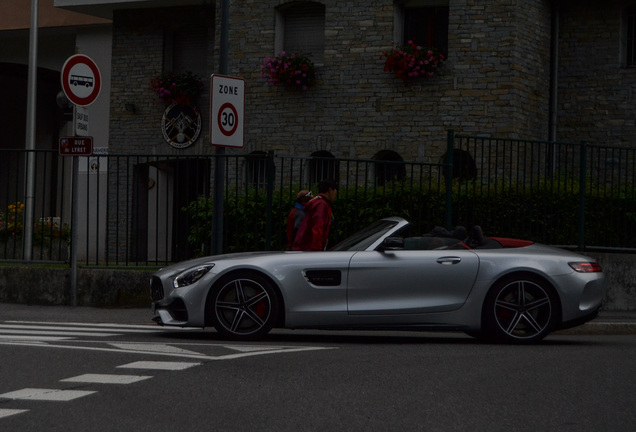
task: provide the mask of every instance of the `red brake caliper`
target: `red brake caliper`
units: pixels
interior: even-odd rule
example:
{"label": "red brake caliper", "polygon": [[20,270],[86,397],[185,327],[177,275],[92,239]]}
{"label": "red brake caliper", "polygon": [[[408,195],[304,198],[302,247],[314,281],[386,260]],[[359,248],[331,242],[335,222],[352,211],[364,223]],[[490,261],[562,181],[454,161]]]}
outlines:
{"label": "red brake caliper", "polygon": [[263,300],[255,305],[255,312],[259,317],[264,318],[266,315],[266,304],[265,300]]}

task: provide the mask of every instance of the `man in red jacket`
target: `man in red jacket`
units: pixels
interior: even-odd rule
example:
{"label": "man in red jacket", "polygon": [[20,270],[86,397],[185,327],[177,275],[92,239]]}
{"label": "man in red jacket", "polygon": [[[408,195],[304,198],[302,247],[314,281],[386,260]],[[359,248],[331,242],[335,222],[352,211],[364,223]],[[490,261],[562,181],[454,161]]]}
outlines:
{"label": "man in red jacket", "polygon": [[324,180],[319,183],[318,188],[319,194],[305,205],[305,216],[296,235],[292,248],[292,250],[299,251],[321,251],[326,249],[332,217],[332,204],[335,200],[337,195],[337,187],[334,181]]}

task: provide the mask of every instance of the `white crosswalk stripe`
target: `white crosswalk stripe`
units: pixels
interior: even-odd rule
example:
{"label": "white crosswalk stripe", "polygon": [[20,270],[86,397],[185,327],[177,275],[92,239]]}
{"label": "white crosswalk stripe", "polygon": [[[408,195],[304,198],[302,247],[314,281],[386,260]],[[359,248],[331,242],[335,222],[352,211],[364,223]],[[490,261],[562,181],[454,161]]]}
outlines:
{"label": "white crosswalk stripe", "polygon": [[61,322],[57,323],[37,321],[4,321],[5,324],[0,324],[0,328],[3,326],[12,327],[24,325],[28,325],[40,327],[45,327],[50,326],[54,328],[61,326],[65,328],[70,327],[89,327],[94,330],[99,329],[106,329],[103,331],[116,331],[126,333],[136,333],[159,332],[165,331],[162,328],[156,325],[140,325],[124,324],[102,323],[91,323],[69,322]]}
{"label": "white crosswalk stripe", "polygon": [[6,321],[0,324],[0,343],[9,343],[13,341],[41,341],[45,342],[66,340],[84,337],[101,338],[106,338],[124,335],[125,334],[141,334],[158,333],[165,332],[165,330],[156,326],[148,325],[93,324],[85,323],[58,323],[27,321]]}
{"label": "white crosswalk stripe", "polygon": [[24,409],[0,409],[0,419],[4,417],[8,417],[14,415],[22,413],[29,411],[30,410]]}
{"label": "white crosswalk stripe", "polygon": [[173,362],[151,361],[137,361],[129,364],[118,366],[118,368],[138,369],[157,370],[168,370],[172,371],[177,370],[183,370],[192,367],[200,365],[202,363],[184,362]]}
{"label": "white crosswalk stripe", "polygon": [[72,390],[50,389],[28,388],[21,390],[0,394],[0,399],[25,400],[56,401],[69,401],[95,393],[97,391]]}
{"label": "white crosswalk stripe", "polygon": [[162,328],[149,325],[136,325],[38,322],[34,321],[0,321],[0,345],[26,345],[60,349],[111,352],[185,358],[200,360],[229,360],[250,356],[330,349],[334,347],[290,346],[271,345],[262,343],[254,344],[230,343],[196,343],[183,341],[170,343],[150,342],[108,341],[109,338],[131,334],[164,334],[168,332],[201,332],[201,329]]}
{"label": "white crosswalk stripe", "polygon": [[149,376],[129,375],[103,374],[86,374],[61,380],[61,382],[87,383],[106,384],[129,384],[148,379],[153,377]]}

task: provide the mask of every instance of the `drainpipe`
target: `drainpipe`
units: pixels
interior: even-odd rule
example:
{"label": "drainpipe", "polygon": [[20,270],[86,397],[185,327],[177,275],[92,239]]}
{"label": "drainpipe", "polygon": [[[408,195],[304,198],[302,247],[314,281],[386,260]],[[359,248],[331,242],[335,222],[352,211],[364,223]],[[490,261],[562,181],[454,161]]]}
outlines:
{"label": "drainpipe", "polygon": [[[553,142],[557,140],[557,135],[558,105],[557,107],[558,97],[558,82],[559,50],[558,51],[559,40],[560,0],[553,0],[551,4],[551,30],[550,53],[550,79],[549,102],[549,108],[548,141]],[[549,173],[553,172],[555,163],[554,158],[554,151],[551,151],[552,155],[550,159]]]}

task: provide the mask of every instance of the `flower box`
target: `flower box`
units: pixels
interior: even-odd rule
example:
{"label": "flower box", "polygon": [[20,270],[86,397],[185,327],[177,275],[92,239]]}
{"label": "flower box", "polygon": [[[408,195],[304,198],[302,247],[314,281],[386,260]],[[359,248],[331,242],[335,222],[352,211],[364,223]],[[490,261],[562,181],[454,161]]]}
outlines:
{"label": "flower box", "polygon": [[400,79],[407,83],[419,78],[429,78],[436,74],[438,69],[446,59],[443,55],[433,48],[427,48],[417,45],[412,40],[402,47],[396,46],[392,51],[384,51],[381,58],[386,58],[385,62],[384,71],[393,73],[395,78]]}
{"label": "flower box", "polygon": [[270,84],[284,85],[287,89],[304,91],[314,84],[316,77],[315,68],[313,62],[309,59],[308,55],[294,54],[296,53],[289,54],[283,51],[278,56],[272,57],[266,57],[261,64],[262,77]]}

